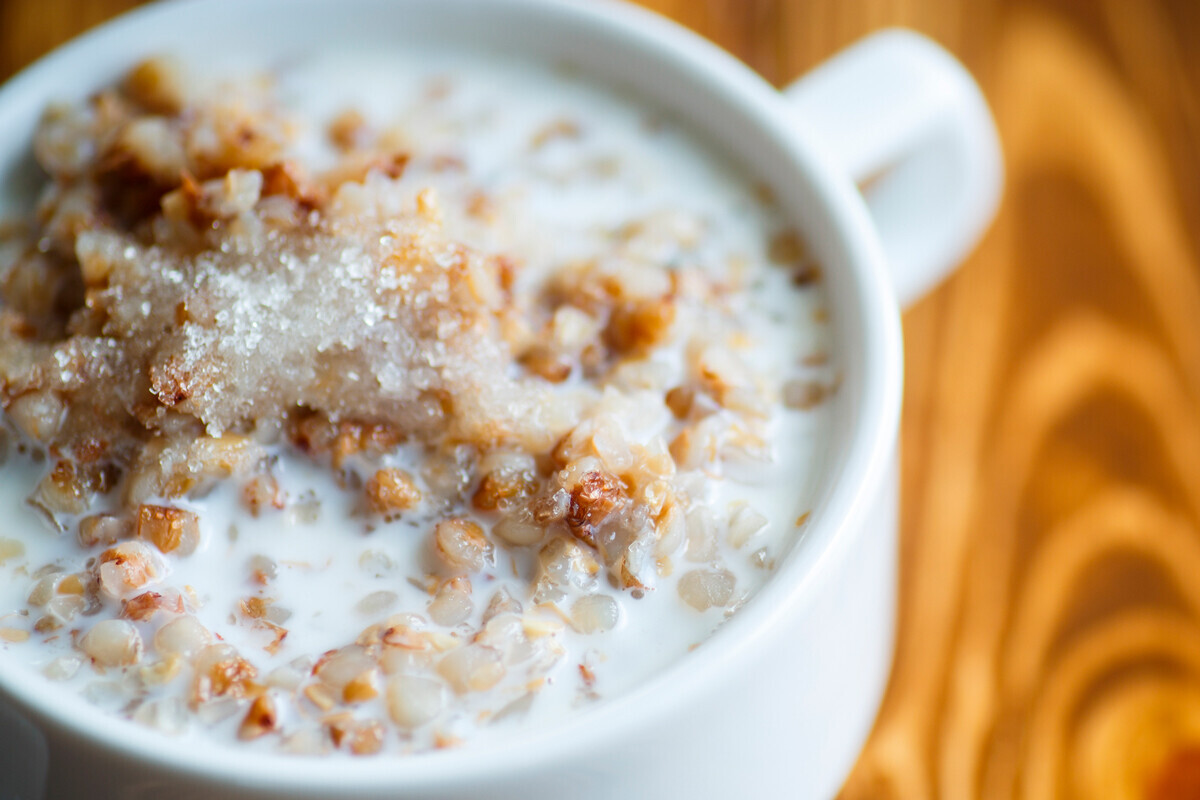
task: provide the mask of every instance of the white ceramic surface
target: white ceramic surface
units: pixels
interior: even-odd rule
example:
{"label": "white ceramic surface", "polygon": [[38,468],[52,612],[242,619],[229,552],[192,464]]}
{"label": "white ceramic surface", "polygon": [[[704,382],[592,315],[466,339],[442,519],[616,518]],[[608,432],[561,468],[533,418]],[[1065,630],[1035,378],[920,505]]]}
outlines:
{"label": "white ceramic surface", "polygon": [[[36,675],[0,657],[0,798],[41,798],[392,798],[831,797],[845,777],[873,721],[888,673],[892,648],[896,559],[895,454],[902,376],[897,291],[906,301],[933,284],[971,247],[993,214],[1000,190],[1000,152],[984,102],[969,77],[947,54],[912,33],[890,32],[870,38],[780,94],[713,45],[650,13],[610,2],[537,0],[178,0],[141,9],[93,31],[40,61],[0,89],[0,208],[8,207],[30,187],[29,136],[47,99],[78,97],[113,80],[139,56],[162,51],[262,66],[335,42],[394,47],[417,41],[517,52],[576,67],[604,82],[632,87],[649,103],[675,113],[772,189],[823,265],[830,299],[836,358],[845,378],[836,400],[833,460],[807,532],[762,591],[704,646],[637,690],[512,740],[409,758],[335,762],[241,753],[214,745],[181,747],[158,733],[106,716]],[[869,206],[855,188],[854,179],[872,178]]]}

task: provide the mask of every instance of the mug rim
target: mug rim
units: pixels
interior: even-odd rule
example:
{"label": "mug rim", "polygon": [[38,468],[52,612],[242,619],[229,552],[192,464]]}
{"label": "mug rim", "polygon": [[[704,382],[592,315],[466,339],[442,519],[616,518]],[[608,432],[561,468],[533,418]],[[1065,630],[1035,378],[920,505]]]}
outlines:
{"label": "mug rim", "polygon": [[[838,313],[853,306],[861,341],[861,388],[853,423],[844,437],[842,474],[832,482],[823,508],[805,532],[803,545],[793,548],[751,600],[705,641],[738,642],[741,662],[810,591],[816,575],[839,557],[887,476],[898,431],[902,378],[899,313],[880,245],[865,204],[848,177],[835,172],[805,132],[803,122],[791,116],[784,96],[748,67],[706,39],[651,11],[614,0],[423,0],[405,0],[408,8],[454,5],[552,17],[555,23],[627,45],[686,70],[688,81],[720,93],[722,114],[748,118],[786,154],[786,167],[814,192],[842,250],[854,290]],[[472,743],[466,747],[408,756],[358,760],[347,770],[341,757],[308,757],[245,751],[226,744],[183,742],[164,747],[162,735],[92,707],[72,692],[46,692],[51,682],[22,665],[0,657],[0,690],[39,718],[114,754],[163,769],[254,789],[354,790],[436,787],[479,782],[493,776],[516,774],[596,748],[632,727],[666,717],[673,705],[690,702],[721,680],[731,680],[734,661],[715,647],[700,647],[624,692],[567,718],[522,730],[509,741]],[[325,0],[170,0],[133,9],[70,41],[34,62],[0,87],[0,109],[30,94],[73,61],[85,63],[111,41],[170,22],[172,17],[201,6],[212,16],[245,14],[248,6],[285,7],[299,16],[299,5],[326,6]],[[385,0],[343,0],[338,9],[347,14],[384,13],[401,5]]]}

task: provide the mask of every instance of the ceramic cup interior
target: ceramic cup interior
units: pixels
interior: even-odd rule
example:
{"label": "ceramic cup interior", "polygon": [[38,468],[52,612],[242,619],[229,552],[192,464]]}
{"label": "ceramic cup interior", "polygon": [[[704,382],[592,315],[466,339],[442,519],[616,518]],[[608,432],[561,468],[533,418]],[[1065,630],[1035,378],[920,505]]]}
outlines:
{"label": "ceramic cup interior", "polygon": [[323,787],[349,793],[357,788],[444,786],[450,778],[466,783],[512,774],[597,748],[635,728],[667,717],[676,706],[699,703],[734,677],[727,650],[752,650],[806,601],[812,576],[826,568],[830,552],[847,530],[860,525],[888,472],[899,416],[901,365],[898,313],[869,215],[853,184],[822,158],[802,120],[792,116],[784,97],[737,61],[709,43],[650,13],[605,2],[573,3],[548,0],[364,0],[181,0],[142,8],[81,38],[34,65],[0,89],[0,212],[9,213],[28,198],[33,179],[29,138],[47,100],[79,98],[115,79],[137,59],[157,52],[251,68],[280,64],[322,47],[402,48],[409,42],[440,42],[451,48],[520,53],[552,65],[568,65],[597,81],[627,89],[649,106],[676,115],[754,178],[771,186],[788,220],[800,230],[823,266],[831,310],[835,360],[843,377],[835,408],[832,451],[807,533],[752,601],[716,633],[726,646],[699,649],[643,685],[560,723],[524,732],[513,740],[397,760],[364,760],[351,771],[314,760],[246,754],[216,745],[177,747],[151,731],[115,720],[74,697],[57,695],[44,678],[0,658],[0,690],[42,724],[58,727],[121,756],[244,786]]}

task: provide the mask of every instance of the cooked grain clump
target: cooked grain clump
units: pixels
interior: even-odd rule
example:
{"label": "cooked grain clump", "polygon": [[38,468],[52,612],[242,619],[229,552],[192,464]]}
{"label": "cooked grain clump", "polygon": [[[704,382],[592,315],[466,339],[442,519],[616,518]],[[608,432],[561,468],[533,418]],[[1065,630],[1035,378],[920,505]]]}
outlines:
{"label": "cooked grain clump", "polygon": [[[715,557],[716,521],[706,503],[709,481],[732,469],[751,470],[771,462],[772,377],[753,369],[739,353],[746,345],[735,276],[687,265],[705,227],[695,215],[667,208],[602,233],[594,257],[560,262],[539,257],[523,236],[558,235],[557,231],[523,232],[498,200],[478,215],[479,186],[446,184],[444,208],[433,189],[443,156],[396,148],[397,137],[346,116],[332,130],[333,165],[312,174],[293,156],[299,123],[284,116],[264,85],[198,90],[167,61],[150,61],[82,105],[50,108],[36,134],[35,153],[49,178],[32,220],[0,237],[0,402],[9,420],[50,452],[53,468],[30,499],[64,527],[105,494],[112,524],[79,524],[80,542],[121,541],[147,507],[173,519],[183,512],[166,500],[201,493],[218,481],[251,477],[241,495],[250,514],[283,508],[287,492],[271,471],[279,442],[332,465],[348,487],[363,490],[363,512],[388,520],[398,515],[475,513],[479,520],[436,529],[443,579],[459,579],[494,562],[494,541],[538,552],[537,597],[554,603],[593,586],[601,569],[618,588],[649,589],[682,547],[697,564]],[[151,539],[164,551],[190,551],[195,525],[182,523]],[[402,447],[419,456],[412,476],[387,462]],[[448,589],[438,614],[451,619],[462,607]]]}

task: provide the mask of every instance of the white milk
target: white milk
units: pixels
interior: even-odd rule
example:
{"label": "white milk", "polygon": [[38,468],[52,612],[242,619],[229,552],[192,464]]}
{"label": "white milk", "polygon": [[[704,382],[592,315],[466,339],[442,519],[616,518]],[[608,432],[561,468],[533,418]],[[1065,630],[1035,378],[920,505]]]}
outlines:
{"label": "white milk", "polygon": [[[730,274],[732,262],[744,262],[750,288],[729,298],[753,344],[753,367],[767,375],[830,380],[831,373],[811,356],[827,353],[826,326],[818,322],[825,300],[819,287],[795,288],[786,269],[765,264],[767,244],[783,224],[746,179],[675,122],[621,94],[541,66],[498,57],[434,52],[340,53],[288,65],[280,74],[281,96],[299,118],[322,121],[349,107],[360,109],[375,126],[399,124],[418,153],[441,153],[466,165],[464,172],[435,173],[418,158],[409,177],[431,183],[450,198],[474,186],[504,200],[517,223],[531,276],[598,251],[606,231],[658,212],[680,212],[701,222],[702,237],[689,262],[717,275]],[[385,523],[354,513],[360,495],[337,488],[328,471],[283,451],[277,475],[290,500],[287,510],[253,519],[238,505],[239,486],[223,486],[204,498],[172,503],[200,513],[203,543],[190,557],[172,558],[164,585],[193,588],[200,604],[195,616],[254,662],[261,674],[348,644],[367,626],[397,612],[424,614],[430,595],[417,586],[430,561],[428,512]],[[694,610],[680,599],[676,582],[695,565],[679,552],[672,572],[640,597],[599,584],[621,607],[618,627],[604,634],[562,633],[567,652],[547,675],[547,686],[531,696],[514,676],[490,692],[461,699],[434,724],[408,737],[388,732],[386,750],[399,753],[429,747],[434,733],[478,741],[558,720],[604,698],[618,696],[688,653],[726,619],[731,609]],[[731,547],[722,532],[721,562],[736,575],[735,608],[771,576],[771,565],[800,535],[825,456],[827,407],[795,412],[778,405],[771,426],[774,463],[740,478],[711,481],[709,506],[724,520],[737,503],[747,503],[770,521],[741,548]],[[97,551],[84,552],[72,531],[58,532],[25,500],[46,469],[10,438],[10,455],[0,471],[0,537],[23,541],[25,552],[0,564],[0,627],[27,631],[36,614],[25,611],[33,573],[48,564],[77,573]],[[290,633],[273,655],[263,649],[273,637],[236,614],[239,600],[260,591],[251,579],[251,558],[265,554],[279,566],[269,594],[291,614],[284,624]],[[496,565],[474,580],[473,629],[493,592],[503,585],[528,608],[533,554],[500,546]],[[0,642],[3,656],[42,670],[57,658],[78,656],[68,633],[114,612],[109,608],[44,639],[36,631],[26,643]],[[86,664],[62,684],[121,715],[129,713],[118,670],[100,676]],[[185,713],[166,725],[180,738],[209,736],[234,742],[240,713],[207,725]],[[531,136],[560,120],[571,120],[579,131],[531,149]],[[320,142],[321,124],[314,124],[301,150],[317,163],[333,156]],[[389,607],[366,614],[356,606],[376,591],[396,594]],[[400,449],[390,462],[420,472],[413,449]],[[494,717],[512,701],[521,701],[498,721],[479,720],[480,711]],[[286,707],[280,711],[285,731],[298,712]],[[386,720],[381,699],[363,707]],[[251,746],[276,748],[280,739],[266,736]],[[581,663],[596,677],[586,686]],[[485,251],[496,242],[473,241]],[[680,368],[666,359],[662,370]]]}

